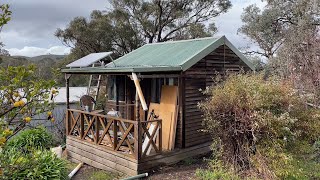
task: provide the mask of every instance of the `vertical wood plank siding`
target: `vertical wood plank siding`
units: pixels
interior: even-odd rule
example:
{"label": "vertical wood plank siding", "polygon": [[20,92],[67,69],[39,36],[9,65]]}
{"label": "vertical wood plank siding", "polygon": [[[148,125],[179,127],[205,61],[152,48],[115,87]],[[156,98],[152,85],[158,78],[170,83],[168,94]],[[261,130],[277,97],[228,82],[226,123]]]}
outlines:
{"label": "vertical wood plank siding", "polygon": [[184,105],[185,121],[184,123],[185,127],[184,131],[185,137],[185,147],[189,147],[197,145],[211,140],[210,135],[205,133],[201,131],[203,129],[202,124],[203,114],[198,108],[197,104],[206,98],[200,90],[200,89],[204,90],[208,86],[213,84],[213,78],[217,73],[223,75],[226,71],[230,72],[238,72],[242,68],[246,68],[237,55],[231,50],[226,46],[221,46],[215,50],[185,72],[185,100]]}

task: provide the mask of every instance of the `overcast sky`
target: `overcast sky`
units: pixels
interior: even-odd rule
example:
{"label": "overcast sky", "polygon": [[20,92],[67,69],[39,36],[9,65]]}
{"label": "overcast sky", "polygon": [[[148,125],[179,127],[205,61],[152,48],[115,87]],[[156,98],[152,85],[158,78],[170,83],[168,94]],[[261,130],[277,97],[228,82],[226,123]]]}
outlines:
{"label": "overcast sky", "polygon": [[[0,41],[4,42],[5,46],[5,49],[9,50],[10,54],[13,55],[34,56],[51,53],[52,54],[64,54],[69,53],[70,49],[62,45],[62,43],[53,35],[57,28],[65,28],[74,17],[79,16],[89,17],[92,10],[104,10],[109,7],[107,0],[2,0],[1,3],[6,3],[10,4],[12,13],[12,19],[8,24],[3,27],[3,30],[0,35]],[[226,13],[214,19],[218,28],[218,35],[226,35],[229,40],[234,43],[236,47],[245,47],[249,42],[242,37],[244,36],[237,35],[237,30],[241,25],[240,16],[243,10],[243,8],[251,4],[256,4],[261,7],[265,4],[259,0],[231,0],[233,7]]]}

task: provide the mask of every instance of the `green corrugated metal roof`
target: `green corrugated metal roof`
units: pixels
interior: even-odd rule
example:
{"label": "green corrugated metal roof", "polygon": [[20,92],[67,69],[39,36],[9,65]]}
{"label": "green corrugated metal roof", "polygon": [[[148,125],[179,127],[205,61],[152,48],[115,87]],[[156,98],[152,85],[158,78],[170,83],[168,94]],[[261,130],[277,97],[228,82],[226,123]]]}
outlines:
{"label": "green corrugated metal roof", "polygon": [[82,68],[77,70],[75,69],[64,69],[63,72],[91,72],[95,71],[104,72],[146,72],[169,71],[185,71],[221,45],[225,44],[239,56],[242,61],[246,64],[252,69],[254,69],[252,64],[243,56],[241,52],[237,49],[223,36],[218,38],[212,38],[214,37],[186,40],[165,42],[159,43],[147,44],[119,58],[113,62],[107,64],[105,68]]}

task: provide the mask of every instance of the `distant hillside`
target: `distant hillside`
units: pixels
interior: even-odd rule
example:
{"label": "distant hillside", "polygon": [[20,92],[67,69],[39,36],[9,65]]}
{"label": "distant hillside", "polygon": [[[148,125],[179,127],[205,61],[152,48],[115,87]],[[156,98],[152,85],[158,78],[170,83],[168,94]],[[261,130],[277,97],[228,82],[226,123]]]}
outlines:
{"label": "distant hillside", "polygon": [[32,61],[38,61],[51,59],[54,60],[61,60],[65,57],[67,56],[65,55],[59,55],[49,54],[47,55],[42,55],[33,57],[19,56],[11,56],[12,58],[19,59],[26,59]]}
{"label": "distant hillside", "polygon": [[[62,62],[66,55],[53,55],[49,54],[51,55],[43,55],[34,57],[18,56],[0,56],[0,66],[4,67],[8,66],[12,66],[25,65],[32,63],[37,64],[39,65],[44,63],[48,65],[49,66],[51,66],[59,62]],[[41,65],[42,67],[44,66],[42,65]]]}

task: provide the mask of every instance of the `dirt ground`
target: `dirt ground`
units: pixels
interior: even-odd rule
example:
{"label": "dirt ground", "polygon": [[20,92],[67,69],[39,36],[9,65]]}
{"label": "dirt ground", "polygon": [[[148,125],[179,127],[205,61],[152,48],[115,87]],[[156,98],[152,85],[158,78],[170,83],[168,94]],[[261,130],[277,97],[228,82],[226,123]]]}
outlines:
{"label": "dirt ground", "polygon": [[[190,158],[180,162],[174,165],[168,166],[163,166],[156,169],[151,172],[149,172],[149,176],[146,178],[142,178],[145,180],[173,180],[177,179],[182,180],[192,180],[196,179],[195,173],[197,169],[202,168],[202,169],[207,168],[207,163],[208,161],[206,157],[200,157],[196,158]],[[121,179],[125,177],[105,171],[86,165],[84,165],[77,173],[72,179],[73,180],[108,180]]]}
{"label": "dirt ground", "polygon": [[202,158],[199,158],[195,159],[188,159],[179,163],[174,165],[161,167],[157,170],[150,172],[150,176],[144,179],[151,180],[192,180],[197,179],[195,175],[196,170],[201,168],[202,169],[208,168],[207,167],[207,161]]}

